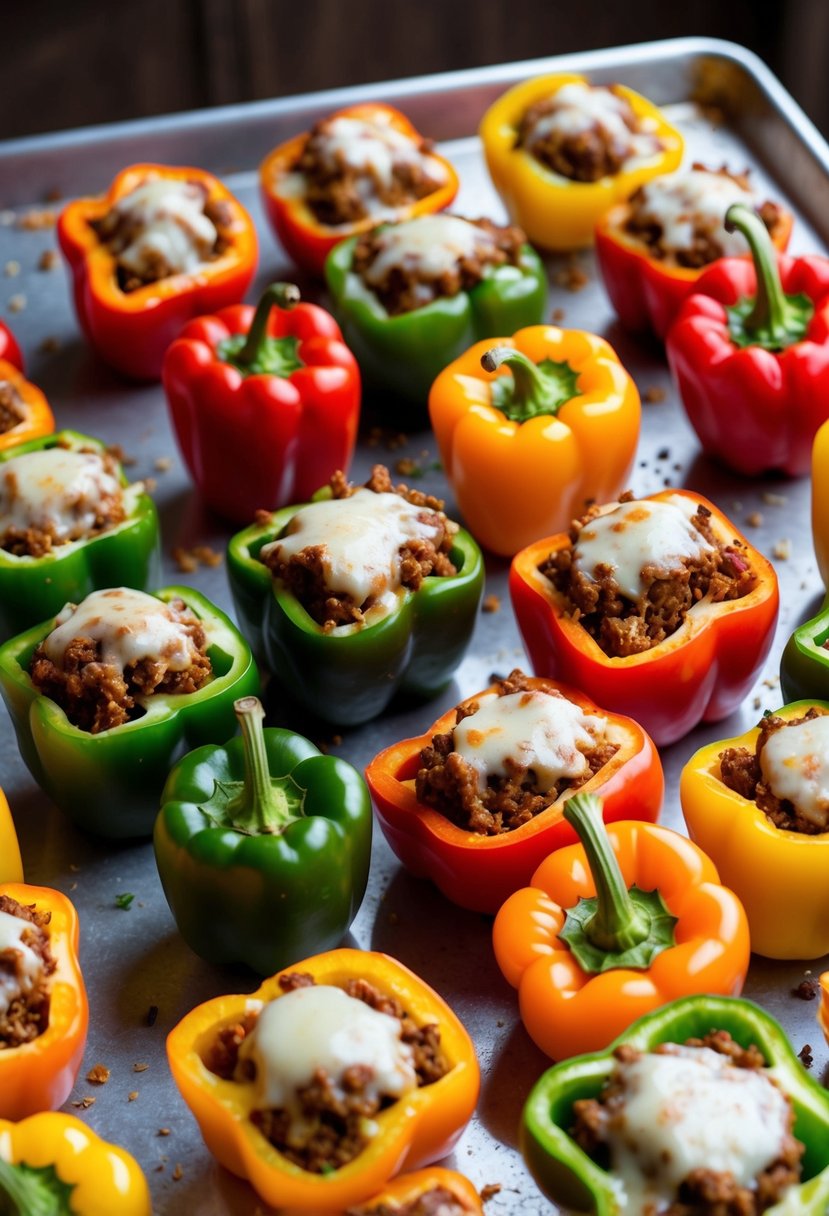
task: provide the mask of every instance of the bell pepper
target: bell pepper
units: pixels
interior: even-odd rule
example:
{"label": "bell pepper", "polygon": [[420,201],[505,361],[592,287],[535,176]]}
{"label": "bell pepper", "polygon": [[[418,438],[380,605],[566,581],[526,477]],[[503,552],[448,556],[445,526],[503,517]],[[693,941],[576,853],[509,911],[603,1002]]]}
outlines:
{"label": "bell pepper", "polygon": [[819,1025],[828,1043],[829,1043],[829,972],[824,972],[819,976],[820,996],[817,1019]]}
{"label": "bell pepper", "polygon": [[185,464],[205,501],[220,514],[240,523],[249,523],[258,509],[272,509],[307,499],[339,469],[348,470],[353,452],[360,413],[360,380],[357,365],[331,315],[314,304],[298,303],[299,289],[287,284],[273,284],[266,290],[257,307],[235,305],[189,323],[165,355],[162,377],[172,421]]}
{"label": "bell pepper", "polygon": [[[320,222],[306,203],[305,198],[292,187],[285,189],[286,178],[293,173],[311,133],[305,132],[281,144],[271,151],[260,166],[260,184],[264,209],[275,235],[291,258],[300,266],[317,277],[322,277],[325,260],[329,252],[342,240],[369,230],[378,223],[376,215],[367,215],[363,220],[332,226]],[[443,181],[436,189],[422,198],[400,208],[398,213],[400,220],[437,212],[449,206],[457,193],[459,185],[457,173],[449,161],[431,151],[428,158]],[[417,143],[422,139],[415,127],[400,111],[385,103],[364,103],[339,109],[331,118],[346,118],[388,125]]]}
{"label": "bell pepper", "polygon": [[734,538],[745,546],[744,555],[756,577],[755,587],[743,598],[712,604],[700,601],[673,635],[646,652],[621,658],[608,656],[569,612],[567,601],[538,569],[551,553],[570,544],[566,532],[538,541],[515,556],[510,573],[510,592],[520,630],[535,671],[572,684],[614,711],[623,709],[640,723],[659,747],[677,741],[701,721],[718,721],[740,706],[771,648],[779,605],[777,580],[773,567],[711,502],[686,490],[666,490],[643,500],[660,501],[680,497],[708,508],[715,534],[728,544]]}
{"label": "bell pepper", "polygon": [[663,1043],[683,1043],[692,1038],[702,1038],[713,1029],[724,1029],[742,1047],[757,1046],[766,1060],[770,1074],[792,1101],[795,1114],[794,1136],[804,1144],[803,1175],[806,1181],[791,1188],[782,1200],[765,1210],[765,1216],[824,1216],[829,1195],[829,1095],[801,1066],[782,1028],[769,1014],[747,1000],[724,996],[685,996],[638,1020],[603,1052],[579,1057],[551,1067],[534,1086],[524,1109],[520,1134],[523,1156],[540,1189],[556,1204],[596,1216],[621,1216],[628,1210],[617,1178],[594,1162],[569,1135],[575,1100],[596,1097],[613,1070],[615,1048],[627,1045],[647,1053]]}
{"label": "bell pepper", "polygon": [[0,648],[0,691],[9,711],[23,759],[37,783],[83,830],[114,839],[151,834],[165,780],[182,745],[196,746],[225,740],[235,729],[234,699],[259,692],[259,676],[248,646],[229,619],[205,597],[188,587],[169,587],[152,593],[165,602],[180,598],[202,622],[207,636],[207,651],[213,666],[213,677],[191,694],[156,694],[147,698],[143,716],[95,735],[73,725],[55,702],[38,692],[28,673],[34,651],[53,629],[52,618],[11,639]]}
{"label": "bell pepper", "polygon": [[[256,234],[250,215],[217,178],[202,169],[138,163],[121,170],[104,196],[77,199],[64,207],[57,225],[58,241],[72,277],[76,313],[83,332],[99,357],[122,374],[138,380],[158,380],[165,351],[187,321],[241,300],[255,273],[258,251]],[[224,247],[220,255],[191,274],[170,275],[126,293],[118,284],[116,259],[91,224],[103,218],[119,200],[147,182],[156,180],[200,182],[208,191],[208,201],[226,205],[232,219],[223,231]]]}
{"label": "bell pepper", "polygon": [[309,949],[327,950],[341,943],[360,907],[368,878],[372,829],[371,803],[362,776],[344,760],[323,754],[303,736],[281,729],[263,729],[264,710],[256,697],[245,697],[234,703],[242,734],[222,747],[206,745],[185,756],[172,770],[164,788],[154,834],[155,854],[162,885],[181,934],[195,952],[212,963],[244,963],[265,976],[296,961]]}
{"label": "bell pepper", "polygon": [[317,1213],[361,1203],[377,1193],[402,1168],[416,1168],[447,1156],[473,1112],[479,1091],[479,1071],[473,1044],[458,1018],[432,989],[400,963],[382,953],[340,949],[309,958],[290,969],[310,974],[317,983],[342,987],[349,979],[364,978],[383,992],[397,998],[418,1025],[437,1024],[440,1031],[440,1051],[449,1068],[444,1077],[416,1090],[374,1115],[377,1132],[357,1157],[343,1167],[318,1174],[300,1168],[278,1152],[249,1119],[255,1100],[255,1088],[250,1082],[226,1081],[208,1071],[202,1056],[222,1028],[233,1025],[260,1002],[265,1003],[283,996],[278,975],[266,980],[256,993],[222,996],[198,1006],[173,1029],[167,1040],[168,1058],[175,1082],[198,1122],[208,1148],[225,1168],[248,1180],[266,1204]]}
{"label": "bell pepper", "polygon": [[[349,1211],[345,1216],[374,1216],[378,1213],[388,1216],[439,1190],[448,1194],[453,1202],[466,1212],[479,1216],[483,1216],[483,1206],[479,1195],[472,1183],[463,1175],[453,1170],[435,1166],[426,1169],[399,1176],[384,1186],[382,1191],[365,1204]],[[441,1216],[442,1207],[435,1209],[435,1216]]]}
{"label": "bell pepper", "polygon": [[[577,838],[565,819],[568,793],[518,828],[491,837],[463,829],[436,809],[417,800],[414,786],[422,749],[429,745],[434,735],[451,733],[457,722],[457,708],[449,709],[423,735],[401,741],[381,751],[369,764],[365,774],[382,830],[395,855],[417,877],[431,879],[450,901],[472,910],[493,915],[513,892],[526,885],[544,857]],[[533,689],[561,693],[586,713],[608,716],[610,734],[620,744],[615,755],[580,788],[603,794],[607,822],[633,816],[656,821],[662,804],[664,785],[661,763],[650,739],[635,721],[615,713],[608,715],[577,690],[547,679],[531,679]],[[497,689],[494,684],[477,697]]]}
{"label": "bell pepper", "polygon": [[7,882],[0,884],[0,895],[5,895],[25,906],[35,905],[38,911],[51,913],[51,918],[47,929],[51,951],[57,967],[49,979],[50,1000],[47,1028],[34,1039],[17,1047],[0,1048],[0,1119],[19,1120],[45,1110],[54,1110],[65,1102],[73,1086],[81,1065],[88,1027],[88,1008],[86,992],[78,960],[78,942],[79,932],[77,912],[69,899],[56,890],[20,883]]}
{"label": "bell pepper", "polygon": [[136,1160],[123,1149],[103,1140],[76,1117],[60,1113],[41,1113],[15,1123],[0,1120],[0,1210],[15,1216],[152,1216],[152,1204],[146,1179]]}
{"label": "bell pepper", "polygon": [[[519,331],[510,338],[480,341],[438,374],[429,396],[429,411],[446,476],[452,486],[459,510],[479,542],[498,555],[510,556],[542,535],[565,528],[586,502],[613,500],[625,487],[635,457],[641,413],[638,389],[607,342],[589,333],[536,325]],[[487,373],[502,372],[494,381]]]}
{"label": "bell pepper", "polygon": [[465,653],[475,627],[485,576],[482,554],[470,535],[461,528],[455,535],[450,557],[458,572],[455,576],[427,576],[417,592],[404,591],[397,607],[379,621],[347,633],[326,632],[258,558],[261,549],[280,535],[300,506],[291,506],[273,514],[268,522],[252,526],[236,534],[229,543],[227,558],[228,577],[241,630],[251,643],[255,654],[298,702],[319,717],[337,724],[358,725],[382,714],[397,691],[423,699],[435,696],[446,686]]}
{"label": "bell pepper", "polygon": [[0,319],[0,360],[11,364],[19,371],[24,371],[24,363],[22,353],[14,335],[8,326]]}
{"label": "bell pepper", "polygon": [[7,799],[2,789],[0,789],[0,883],[12,882],[17,883],[23,883],[23,873],[21,856],[16,831]]}
{"label": "bell pepper", "polygon": [[812,487],[811,508],[813,542],[819,572],[825,586],[829,586],[829,421],[820,427],[815,437],[812,453]]}
{"label": "bell pepper", "polygon": [[38,387],[25,378],[15,363],[7,358],[0,357],[0,388],[5,384],[9,385],[21,402],[23,416],[19,421],[10,425],[8,429],[0,431],[0,452],[39,437],[51,434],[54,430],[54,418],[46,397]]}
{"label": "bell pepper", "polygon": [[700,849],[674,831],[649,823],[622,821],[604,828],[601,798],[580,792],[563,804],[563,815],[582,841],[551,854],[536,870],[528,886],[515,892],[502,906],[493,925],[495,957],[507,981],[518,989],[521,1014],[527,1032],[541,1050],[555,1060],[602,1049],[640,1016],[679,996],[705,992],[736,996],[741,991],[749,963],[750,946],[746,916],[736,896],[719,882],[716,868]]}
{"label": "bell pepper", "polygon": [[[126,517],[123,522],[92,537],[57,545],[41,557],[19,556],[0,549],[0,639],[6,639],[60,612],[67,602],[77,602],[93,591],[116,583],[144,589],[158,579],[160,567],[160,530],[156,507],[140,482],[131,487],[120,464],[119,477],[125,489],[124,502]],[[26,453],[61,447],[73,450],[90,449],[104,453],[105,445],[98,440],[71,430],[64,430],[4,449],[0,444],[0,471],[4,463]]]}
{"label": "bell pepper", "polygon": [[394,394],[420,412],[425,411],[431,386],[437,374],[476,341],[542,322],[546,304],[547,280],[543,262],[529,245],[522,246],[520,266],[504,265],[489,268],[475,286],[452,297],[440,297],[412,311],[392,316],[351,267],[357,236],[336,246],[326,259],[325,272],[334,313],[341,325],[346,343],[356,356],[367,385]]}

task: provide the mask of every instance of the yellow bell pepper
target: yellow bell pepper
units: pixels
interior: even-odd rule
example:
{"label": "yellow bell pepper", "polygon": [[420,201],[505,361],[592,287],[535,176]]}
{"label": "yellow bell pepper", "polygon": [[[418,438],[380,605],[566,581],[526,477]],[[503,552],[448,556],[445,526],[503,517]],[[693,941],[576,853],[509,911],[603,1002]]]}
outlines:
{"label": "yellow bell pepper", "polygon": [[825,422],[819,429],[815,438],[812,453],[812,525],[814,549],[819,570],[825,586],[829,587],[829,422]]}
{"label": "yellow bell pepper", "polygon": [[21,856],[14,824],[6,797],[0,788],[0,883],[6,882],[23,883],[23,873]]}
{"label": "yellow bell pepper", "polygon": [[490,174],[512,221],[520,226],[533,244],[552,250],[576,249],[592,244],[594,225],[610,207],[628,197],[647,180],[678,168],[682,157],[683,141],[678,131],[667,122],[657,107],[632,90],[618,85],[617,92],[628,101],[637,117],[650,120],[650,131],[662,142],[662,150],[650,158],[639,160],[631,167],[593,182],[574,181],[554,172],[525,148],[515,145],[522,116],[529,107],[551,96],[566,84],[587,82],[582,75],[563,73],[529,79],[511,88],[486,111],[479,129]]}

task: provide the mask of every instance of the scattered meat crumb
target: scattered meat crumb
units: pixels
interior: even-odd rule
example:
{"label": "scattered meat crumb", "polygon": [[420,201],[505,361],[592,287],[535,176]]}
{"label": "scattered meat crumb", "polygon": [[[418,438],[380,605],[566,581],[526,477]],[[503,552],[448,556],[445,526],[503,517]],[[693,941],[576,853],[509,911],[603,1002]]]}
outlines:
{"label": "scattered meat crumb", "polygon": [[820,986],[818,982],[814,980],[805,979],[792,989],[792,995],[805,1001],[810,1001],[816,999],[820,991]]}
{"label": "scattered meat crumb", "polygon": [[106,446],[106,452],[110,455],[124,467],[129,467],[136,464],[136,458],[126,453],[121,445],[117,443],[113,443]]}
{"label": "scattered meat crumb", "polygon": [[755,511],[746,516],[745,522],[748,526],[755,527],[760,527],[763,523],[763,516],[759,511]]}
{"label": "scattered meat crumb", "polygon": [[207,545],[197,545],[188,549],[182,546],[175,547],[172,551],[172,557],[182,573],[192,573],[201,565],[213,568],[221,564],[224,555]]}
{"label": "scattered meat crumb", "polygon": [[154,462],[154,469],[159,472],[167,472],[172,466],[172,458],[165,456],[159,456]]}
{"label": "scattered meat crumb", "polygon": [[60,348],[61,344],[59,339],[55,335],[50,335],[43,339],[38,348],[38,353],[49,354],[56,353]]}
{"label": "scattered meat crumb", "polygon": [[38,262],[38,270],[44,272],[50,272],[54,270],[59,266],[60,260],[59,256],[56,250],[52,249],[47,249],[42,252]]}
{"label": "scattered meat crumb", "polygon": [[133,1072],[140,1073],[146,1071],[149,1067],[149,1063],[145,1063],[133,1063]]}
{"label": "scattered meat crumb", "polygon": [[192,573],[197,570],[199,563],[189,550],[187,550],[180,546],[173,547],[171,556],[180,571],[186,574]]}
{"label": "scattered meat crumb", "polygon": [[663,448],[658,451],[656,459],[660,462],[670,460],[670,448]]}
{"label": "scattered meat crumb", "polygon": [[667,392],[663,387],[657,386],[651,386],[644,391],[643,396],[643,400],[649,404],[659,404],[664,402],[667,398]]}
{"label": "scattered meat crumb", "polygon": [[179,1181],[183,1176],[184,1172],[181,1163],[177,1163],[174,1168],[172,1175],[173,1181]]}
{"label": "scattered meat crumb", "polygon": [[551,320],[554,324],[560,324],[564,321],[566,314],[566,309],[559,307],[552,309]]}
{"label": "scattered meat crumb", "polygon": [[490,614],[499,612],[501,607],[501,601],[499,596],[495,594],[489,594],[482,600],[482,612]]}
{"label": "scattered meat crumb", "polygon": [[336,734],[332,736],[331,743],[332,746],[338,746],[342,744],[343,740],[342,735]]}
{"label": "scattered meat crumb", "polygon": [[417,477],[422,475],[423,471],[422,467],[413,459],[409,457],[404,457],[397,461],[395,468],[398,475],[406,477]]}
{"label": "scattered meat crumb", "polygon": [[799,1058],[806,1069],[810,1069],[814,1063],[812,1049],[810,1044],[804,1044],[798,1054]]}
{"label": "scattered meat crumb", "polygon": [[143,480],[144,489],[146,493],[150,494],[154,492],[157,487],[157,480],[152,477],[145,477]]}
{"label": "scattered meat crumb", "polygon": [[368,439],[369,446],[374,447],[382,445],[389,451],[398,450],[408,444],[408,437],[405,433],[391,430],[378,426],[370,428]]}
{"label": "scattered meat crumb", "polygon": [[99,1063],[93,1066],[87,1075],[87,1081],[92,1084],[101,1085],[106,1084],[110,1078],[110,1069],[104,1065]]}
{"label": "scattered meat crumb", "polygon": [[131,1091],[128,1095],[128,1101],[131,1102],[135,1101],[139,1095],[139,1091]]}
{"label": "scattered meat crumb", "polygon": [[72,1103],[75,1108],[81,1108],[85,1110],[90,1108],[94,1104],[97,1099],[93,1096],[86,1096],[81,1099]]}
{"label": "scattered meat crumb", "polygon": [[4,273],[6,277],[16,277],[19,275],[21,268],[20,262],[16,260],[8,260],[4,266]]}
{"label": "scattered meat crumb", "polygon": [[786,495],[783,495],[768,491],[765,491],[762,496],[762,500],[766,505],[781,506],[786,505],[788,500]]}
{"label": "scattered meat crumb", "polygon": [[8,309],[10,313],[15,314],[22,312],[27,307],[27,299],[25,295],[21,293],[12,296],[8,302]]}
{"label": "scattered meat crumb", "polygon": [[479,1192],[479,1196],[483,1204],[487,1202],[496,1195],[500,1193],[502,1189],[502,1184],[498,1183],[493,1183],[484,1185]]}
{"label": "scattered meat crumb", "polygon": [[171,1135],[171,1129],[168,1127],[163,1127],[158,1130],[157,1135],[160,1137],[165,1137]]}
{"label": "scattered meat crumb", "polygon": [[57,221],[58,211],[54,208],[30,208],[17,218],[17,227],[22,230],[35,231],[53,227]]}
{"label": "scattered meat crumb", "polygon": [[762,700],[760,696],[755,696],[753,700],[753,708],[755,711],[759,711],[762,704]]}
{"label": "scattered meat crumb", "polygon": [[774,546],[772,552],[773,557],[779,560],[788,560],[791,556],[791,540],[784,538],[777,541]]}
{"label": "scattered meat crumb", "polygon": [[555,273],[554,282],[567,290],[575,293],[587,286],[590,281],[589,275],[572,259],[566,266]]}
{"label": "scattered meat crumb", "polygon": [[149,1007],[146,1017],[146,1025],[149,1027],[153,1027],[158,1017],[159,1007],[154,1004]]}

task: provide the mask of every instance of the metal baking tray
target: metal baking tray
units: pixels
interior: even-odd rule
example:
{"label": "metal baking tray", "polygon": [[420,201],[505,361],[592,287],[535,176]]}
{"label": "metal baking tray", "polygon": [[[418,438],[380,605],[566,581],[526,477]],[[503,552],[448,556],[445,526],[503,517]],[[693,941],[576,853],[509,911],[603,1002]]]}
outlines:
{"label": "metal baking tray", "polygon": [[[583,69],[597,82],[623,81],[663,106],[687,137],[689,159],[750,169],[761,186],[797,213],[792,249],[824,252],[829,244],[829,146],[758,58],[729,42],[683,39],[578,55],[571,55],[21,140],[0,147],[0,207],[26,210],[55,196],[100,191],[124,164],[141,160],[197,164],[220,174],[254,215],[262,243],[258,286],[293,274],[267,226],[258,200],[256,166],[269,148],[335,108],[358,100],[381,99],[400,105],[458,166],[463,185],[456,208],[461,214],[504,216],[487,176],[475,132],[484,108],[514,82],[542,72]],[[68,1108],[133,1153],[147,1172],[158,1214],[193,1212],[206,1216],[264,1212],[253,1191],[214,1163],[171,1080],[164,1053],[165,1035],[189,1008],[220,993],[253,989],[252,973],[203,964],[179,938],[158,882],[150,843],[117,845],[87,838],[72,827],[36,787],[21,762],[6,713],[0,708],[0,779],[15,813],[28,881],[59,887],[73,898],[81,916],[82,959],[91,1001],[91,1025],[84,1067]],[[459,1013],[477,1044],[484,1082],[477,1114],[449,1162],[480,1186],[498,1183],[502,1189],[486,1206],[490,1216],[550,1210],[529,1178],[516,1147],[519,1115],[528,1090],[548,1063],[522,1030],[515,994],[501,978],[491,952],[489,918],[459,910],[399,866],[377,830],[369,890],[349,940],[396,956],[430,982]],[[125,383],[95,360],[79,335],[63,273],[37,270],[41,253],[55,246],[54,230],[21,231],[10,210],[0,215],[0,314],[12,324],[24,347],[29,375],[47,391],[59,422],[121,444],[134,459],[133,477],[154,477],[164,536],[165,581],[189,581],[227,609],[230,599],[223,567],[182,576],[169,558],[173,547],[207,543],[221,550],[231,530],[202,508],[178,459],[160,386],[138,387]],[[660,352],[631,338],[617,324],[588,253],[577,258],[590,280],[577,294],[557,283],[566,262],[550,258],[551,308],[564,309],[564,324],[605,333],[635,377],[645,399],[642,441],[632,481],[636,493],[647,494],[671,483],[706,493],[738,522],[759,511],[763,522],[748,533],[767,555],[783,540],[790,542],[790,557],[776,561],[783,603],[778,635],[765,671],[741,711],[725,722],[699,729],[663,752],[667,789],[663,823],[682,828],[676,787],[681,766],[698,746],[740,731],[781,702],[776,676],[781,648],[793,627],[815,610],[821,591],[811,547],[808,481],[745,481],[706,461],[684,417]],[[489,684],[491,674],[526,662],[506,591],[507,562],[489,558],[486,593],[500,597],[500,611],[481,616],[472,646],[451,687],[434,703],[391,713],[332,742],[332,730],[291,720],[360,768],[391,741],[419,733],[449,706]],[[829,1057],[815,1022],[816,1006],[791,995],[800,980],[821,970],[821,964],[774,963],[754,958],[745,991],[783,1021],[796,1048],[812,1044],[815,1075],[823,1076]],[[352,473],[361,480],[376,460],[415,459],[427,472],[420,485],[454,503],[442,475],[432,467],[437,452],[430,433],[415,434],[393,452],[369,443],[365,430]],[[98,1061],[112,1069],[108,1084],[95,1087],[83,1078]],[[270,721],[283,721],[277,696],[268,698]],[[136,895],[128,912],[115,906],[122,891]],[[88,1096],[96,1100],[88,1109],[72,1106]]]}

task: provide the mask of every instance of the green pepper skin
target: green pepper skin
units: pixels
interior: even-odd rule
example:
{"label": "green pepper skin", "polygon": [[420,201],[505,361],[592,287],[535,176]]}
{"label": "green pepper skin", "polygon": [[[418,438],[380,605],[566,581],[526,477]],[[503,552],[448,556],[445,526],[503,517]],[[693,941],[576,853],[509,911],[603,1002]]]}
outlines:
{"label": "green pepper skin", "polygon": [[523,327],[539,323],[544,319],[547,296],[547,277],[542,261],[529,244],[522,246],[519,266],[500,266],[489,269],[479,284],[452,297],[441,297],[420,308],[392,317],[351,267],[357,236],[337,244],[326,259],[325,274],[332,300],[332,306],[347,345],[356,356],[364,379],[372,387],[391,391],[426,413],[429,390],[438,373],[480,339],[512,334]]}
{"label": "green pepper skin", "polygon": [[818,614],[803,624],[792,633],[785,647],[781,658],[780,677],[784,703],[800,700],[829,700],[829,649],[824,648],[829,638],[829,599],[827,599]]}
{"label": "green pepper skin", "polygon": [[238,620],[256,655],[296,700],[319,717],[335,724],[360,724],[382,714],[397,691],[426,700],[438,694],[449,682],[468,646],[476,621],[485,579],[483,556],[471,536],[461,528],[455,536],[451,557],[459,573],[452,576],[426,578],[418,592],[405,592],[398,608],[377,623],[348,634],[325,633],[290,592],[284,591],[257,556],[262,546],[276,538],[300,508],[294,505],[273,514],[268,523],[249,527],[232,538],[228,549],[227,570]]}
{"label": "green pepper skin", "polygon": [[663,1042],[681,1043],[715,1029],[723,1029],[744,1046],[754,1042],[763,1053],[771,1073],[791,1099],[796,1113],[794,1135],[804,1144],[803,1173],[807,1181],[791,1189],[786,1197],[767,1211],[766,1216],[825,1216],[829,1199],[829,1094],[804,1071],[781,1027],[771,1016],[749,1001],[731,997],[694,996],[681,998],[638,1020],[604,1052],[573,1058],[549,1069],[534,1086],[524,1109],[520,1134],[522,1153],[539,1187],[555,1204],[595,1216],[621,1216],[624,1211],[610,1175],[590,1159],[568,1134],[575,1099],[596,1097],[613,1068],[613,1050],[624,1042],[647,1052]]}
{"label": "green pepper skin", "polygon": [[204,623],[210,655],[215,677],[194,693],[150,696],[143,717],[95,735],[73,726],[57,704],[37,691],[28,674],[33,651],[55,626],[53,617],[0,646],[0,692],[11,716],[23,760],[40,786],[83,830],[112,839],[151,835],[160,795],[172,765],[184,749],[225,740],[235,731],[234,699],[259,692],[259,675],[249,647],[230,620],[205,597],[188,587],[171,587],[152,593],[165,602],[180,597]]}
{"label": "green pepper skin", "polygon": [[[58,613],[69,602],[77,603],[92,591],[122,585],[142,590],[158,581],[160,574],[160,535],[156,507],[148,494],[132,494],[126,521],[99,535],[58,546],[42,557],[15,556],[0,549],[0,640],[5,640]],[[20,455],[63,445],[72,448],[93,448],[104,452],[104,445],[98,440],[69,429],[0,451],[0,465]],[[126,487],[130,483],[120,468],[121,484]]]}

